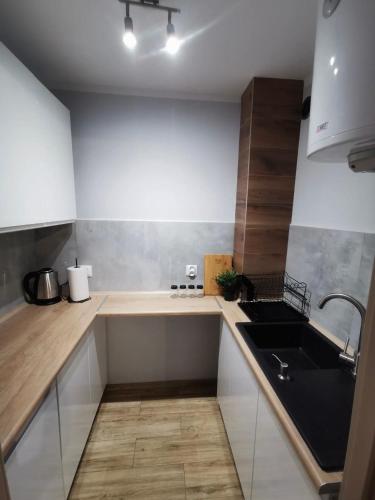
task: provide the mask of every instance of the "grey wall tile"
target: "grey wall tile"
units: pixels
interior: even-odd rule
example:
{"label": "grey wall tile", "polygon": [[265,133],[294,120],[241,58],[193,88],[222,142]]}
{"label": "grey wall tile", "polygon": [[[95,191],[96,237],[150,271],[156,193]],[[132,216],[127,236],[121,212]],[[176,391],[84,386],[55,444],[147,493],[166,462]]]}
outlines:
{"label": "grey wall tile", "polygon": [[52,267],[59,271],[59,279],[61,284],[66,278],[65,268],[73,263],[77,254],[75,236],[74,225],[69,224],[60,226],[49,227],[33,230],[26,230],[9,233],[0,234],[0,313],[3,313],[23,301],[22,280],[26,273],[44,267]]}
{"label": "grey wall tile", "polygon": [[77,247],[75,231],[75,224],[67,224],[58,226],[38,229],[35,231],[36,241],[36,256],[38,268],[47,267],[52,267],[59,273],[59,282],[64,283],[67,279],[66,267],[74,265],[77,254]]}
{"label": "grey wall tile", "polygon": [[340,300],[336,300],[327,304],[323,310],[318,309],[318,302],[325,295],[332,292],[343,292],[353,295],[366,304],[375,245],[375,236],[356,232],[307,227],[293,226],[290,228],[287,261],[287,272],[297,279],[306,282],[312,294],[311,301],[311,318],[315,320],[340,338],[345,339],[349,333],[354,332],[353,343],[355,343],[355,335],[358,330],[358,316],[352,305]]}
{"label": "grey wall tile", "polygon": [[35,269],[36,264],[35,243],[35,230],[24,231],[0,234],[0,312],[5,312],[7,308],[11,307],[22,301],[23,296],[22,287],[22,280],[24,275],[29,271]]}
{"label": "grey wall tile", "polygon": [[234,224],[228,223],[168,222],[122,221],[101,221],[79,220],[76,226],[79,258],[82,264],[92,264],[94,268],[94,276],[90,282],[90,288],[94,290],[103,290],[152,291],[169,289],[172,283],[186,283],[187,279],[184,274],[186,264],[198,264],[198,277],[196,283],[203,281],[203,255],[209,253],[232,253]]}

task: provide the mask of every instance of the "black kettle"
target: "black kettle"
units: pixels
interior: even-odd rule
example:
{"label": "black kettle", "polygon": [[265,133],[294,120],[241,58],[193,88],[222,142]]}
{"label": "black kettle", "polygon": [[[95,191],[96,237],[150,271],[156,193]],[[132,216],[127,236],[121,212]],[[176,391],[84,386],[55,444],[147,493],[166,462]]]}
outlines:
{"label": "black kettle", "polygon": [[25,300],[29,303],[40,305],[47,305],[54,304],[62,300],[59,291],[58,276],[57,272],[50,268],[44,268],[37,271],[31,272],[25,275],[23,282],[23,287]]}

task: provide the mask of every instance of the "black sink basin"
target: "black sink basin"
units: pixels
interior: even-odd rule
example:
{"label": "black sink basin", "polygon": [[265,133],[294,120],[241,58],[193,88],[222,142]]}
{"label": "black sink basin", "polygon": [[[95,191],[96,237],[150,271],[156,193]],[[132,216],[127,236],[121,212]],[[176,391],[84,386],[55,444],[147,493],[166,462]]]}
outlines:
{"label": "black sink basin", "polygon": [[279,364],[271,354],[276,354],[280,359],[288,364],[291,370],[323,369],[334,368],[340,368],[339,355],[339,349],[309,324],[305,323],[286,323],[258,324],[251,323],[243,325],[241,332],[248,344],[253,344],[258,350],[262,350],[263,355],[273,368],[279,369]]}
{"label": "black sink basin", "polygon": [[[304,322],[292,323],[237,323],[240,332],[296,426],[323,470],[332,471],[343,469],[349,432],[355,382],[350,373],[350,369],[339,360],[339,348],[309,324]],[[280,365],[273,355],[289,365],[290,380],[279,380]]]}

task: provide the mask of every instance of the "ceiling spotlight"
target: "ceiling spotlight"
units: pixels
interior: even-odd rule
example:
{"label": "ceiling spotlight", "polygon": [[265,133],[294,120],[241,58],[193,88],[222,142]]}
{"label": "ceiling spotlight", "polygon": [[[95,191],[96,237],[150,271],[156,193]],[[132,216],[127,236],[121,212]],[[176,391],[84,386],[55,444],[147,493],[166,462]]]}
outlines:
{"label": "ceiling spotlight", "polygon": [[177,53],[181,45],[181,42],[176,35],[174,26],[172,23],[172,12],[177,14],[181,13],[180,9],[160,4],[158,0],[119,0],[120,3],[125,4],[126,8],[126,16],[124,20],[125,24],[125,32],[123,36],[123,41],[126,47],[131,50],[135,48],[137,44],[137,40],[133,30],[133,21],[129,14],[130,5],[145,8],[168,12],[167,38],[164,50],[173,55]]}
{"label": "ceiling spotlight", "polygon": [[179,39],[177,37],[175,33],[175,29],[174,26],[171,21],[171,13],[169,10],[168,14],[167,35],[167,39],[166,43],[165,50],[172,55],[176,54],[178,51],[180,47],[181,43]]}
{"label": "ceiling spotlight", "polygon": [[133,23],[132,19],[129,15],[129,5],[130,4],[126,3],[126,16],[124,20],[125,26],[125,32],[123,36],[123,41],[125,45],[128,49],[134,49],[137,44],[137,40],[134,34],[133,29]]}

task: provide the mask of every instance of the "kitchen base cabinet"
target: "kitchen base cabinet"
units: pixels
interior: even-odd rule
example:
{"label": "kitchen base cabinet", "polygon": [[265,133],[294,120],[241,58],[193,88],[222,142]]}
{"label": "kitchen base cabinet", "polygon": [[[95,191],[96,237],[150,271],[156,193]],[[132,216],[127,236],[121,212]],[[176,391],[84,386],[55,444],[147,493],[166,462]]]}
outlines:
{"label": "kitchen base cabinet", "polygon": [[88,337],[85,338],[76,349],[58,376],[57,381],[58,394],[60,418],[61,448],[65,493],[67,497],[86,442],[90,431],[93,416],[92,413],[89,370],[88,341]]}
{"label": "kitchen base cabinet", "polygon": [[12,500],[64,500],[64,493],[60,449],[58,409],[56,393],[56,385],[54,384],[45,400],[33,418],[25,432],[7,461],[5,467],[10,493]]}
{"label": "kitchen base cabinet", "polygon": [[106,342],[105,323],[103,318],[99,318],[91,326],[88,332],[74,352],[58,376],[57,381],[60,420],[61,448],[65,495],[68,495],[88,437],[106,382]]}
{"label": "kitchen base cabinet", "polygon": [[297,455],[274,412],[259,386],[255,377],[228,326],[224,320],[222,327],[219,356],[218,383],[218,399],[225,426],[245,500],[333,500],[337,498],[337,494],[320,496]]}
{"label": "kitchen base cabinet", "polygon": [[280,500],[319,500],[320,496],[306,472],[290,442],[264,395],[260,393],[259,398],[253,471],[252,492],[251,500],[269,500],[274,498]]}
{"label": "kitchen base cabinet", "polygon": [[250,368],[227,325],[223,321],[220,344],[218,378],[218,399],[226,430],[232,451],[245,500],[249,500],[251,496],[251,487],[257,411],[258,397],[258,387]]}
{"label": "kitchen base cabinet", "polygon": [[88,340],[89,356],[90,390],[91,408],[92,417],[94,418],[102,397],[107,381],[107,348],[106,325],[106,319],[103,317],[97,317],[90,329]]}

